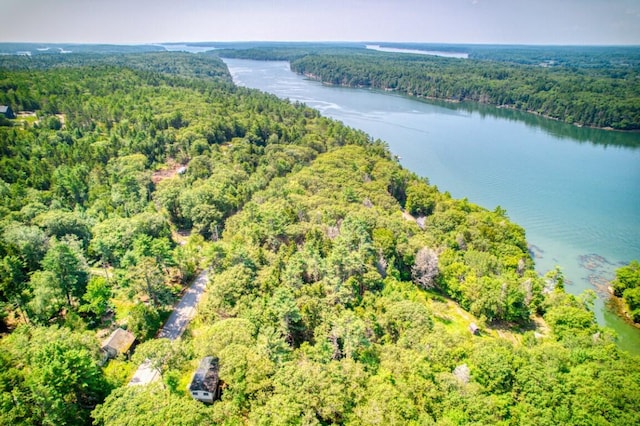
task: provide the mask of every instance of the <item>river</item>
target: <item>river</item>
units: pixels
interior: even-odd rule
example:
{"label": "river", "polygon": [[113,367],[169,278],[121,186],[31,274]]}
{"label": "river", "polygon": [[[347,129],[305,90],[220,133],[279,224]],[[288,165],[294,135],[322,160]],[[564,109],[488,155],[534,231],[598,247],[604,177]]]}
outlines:
{"label": "river", "polygon": [[288,63],[224,59],[236,84],[262,90],[293,101],[300,101],[328,116],[385,141],[407,169],[427,178],[441,190],[491,209],[501,205],[513,221],[524,227],[535,258],[537,272],[543,273],[559,265],[567,281],[566,290],[577,295],[586,289],[596,290],[600,296],[596,301],[595,313],[599,323],[615,330],[622,348],[640,355],[640,332],[605,308],[605,286],[617,267],[633,259],[640,259],[640,134],[581,128],[521,112],[474,104],[429,102],[385,92],[329,86],[305,78],[290,71]]}

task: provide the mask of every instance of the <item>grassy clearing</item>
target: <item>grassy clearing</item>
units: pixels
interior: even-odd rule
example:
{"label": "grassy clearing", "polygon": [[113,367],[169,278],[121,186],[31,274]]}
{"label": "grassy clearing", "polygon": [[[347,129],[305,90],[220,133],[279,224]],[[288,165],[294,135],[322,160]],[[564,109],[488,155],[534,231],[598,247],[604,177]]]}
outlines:
{"label": "grassy clearing", "polygon": [[427,292],[426,305],[433,314],[435,321],[445,326],[448,331],[458,334],[466,334],[472,336],[469,327],[473,323],[480,327],[480,333],[477,337],[501,338],[509,341],[516,345],[522,344],[525,333],[532,331],[539,337],[543,337],[549,335],[549,328],[541,317],[533,317],[529,328],[515,327],[510,324],[501,323],[495,324],[488,324],[463,309],[453,301],[435,292]]}

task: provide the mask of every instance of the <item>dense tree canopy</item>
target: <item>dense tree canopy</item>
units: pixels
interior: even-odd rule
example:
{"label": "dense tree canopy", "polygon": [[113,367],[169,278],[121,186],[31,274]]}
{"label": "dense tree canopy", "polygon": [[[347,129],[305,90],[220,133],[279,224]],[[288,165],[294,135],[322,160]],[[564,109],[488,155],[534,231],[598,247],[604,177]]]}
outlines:
{"label": "dense tree canopy", "polygon": [[525,111],[582,126],[628,130],[640,129],[640,84],[638,78],[640,67],[640,54],[635,47],[601,47],[486,46],[472,45],[425,45],[388,43],[384,46],[405,49],[468,53],[468,59],[447,58],[428,55],[377,52],[351,46],[329,46],[297,45],[278,47],[261,46],[249,49],[223,50],[218,54],[228,57],[290,61],[292,70],[329,84],[394,91],[421,98],[458,102],[469,101]]}
{"label": "dense tree canopy", "polygon": [[97,343],[92,335],[54,327],[20,327],[10,336],[3,338],[0,342],[2,357],[0,363],[0,420],[2,424],[29,425],[89,424],[89,410],[104,399],[110,389],[97,362]]}
{"label": "dense tree canopy", "polygon": [[473,101],[532,112],[578,125],[631,130],[640,128],[640,86],[637,69],[625,67],[612,70],[608,68],[576,72],[565,68],[547,68],[536,65],[521,65],[472,60],[426,57],[366,55],[351,56],[308,55],[291,62],[292,70],[331,84],[392,90],[419,97],[457,101]]}
{"label": "dense tree canopy", "polygon": [[[3,95],[22,115],[0,131],[0,291],[6,335],[0,341],[0,424],[459,424],[639,424],[640,370],[636,359],[615,347],[615,338],[596,324],[588,296],[575,297],[564,292],[560,273],[541,278],[534,272],[523,229],[510,221],[503,210],[488,211],[465,200],[455,200],[399,165],[382,142],[319,115],[316,111],[265,94],[232,86],[223,64],[215,56],[155,53],[136,55],[72,55],[37,59],[1,58],[0,79]],[[173,342],[152,338],[189,278],[203,267],[213,271],[196,318],[183,338]],[[193,400],[184,389],[202,356],[219,357],[222,399],[208,407]],[[134,331],[141,343],[130,361],[122,357],[100,366],[97,341],[117,326]],[[161,381],[146,387],[127,387],[127,374],[145,357],[161,370]],[[468,332],[472,322],[480,326],[479,335]]]}

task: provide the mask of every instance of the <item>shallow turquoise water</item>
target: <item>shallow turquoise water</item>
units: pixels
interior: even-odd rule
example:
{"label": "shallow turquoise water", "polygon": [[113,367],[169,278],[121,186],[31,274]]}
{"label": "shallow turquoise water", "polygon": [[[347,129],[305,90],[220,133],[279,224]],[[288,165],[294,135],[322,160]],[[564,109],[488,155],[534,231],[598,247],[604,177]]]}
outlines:
{"label": "shallow turquoise water", "polygon": [[[640,134],[584,129],[520,112],[475,105],[427,102],[383,92],[326,86],[290,72],[288,63],[235,60],[225,60],[237,84],[273,93],[280,97],[303,102],[329,116],[386,141],[392,152],[400,157],[403,165],[459,199],[464,197],[489,209],[499,206],[506,209],[510,218],[526,229],[528,242],[532,245],[538,271],[543,273],[559,265],[570,283],[566,289],[576,295],[586,289],[601,290],[617,266],[632,259],[640,259]],[[640,332],[615,316],[605,312],[603,298],[598,298],[595,314],[600,322],[618,332],[621,347],[640,354]]]}

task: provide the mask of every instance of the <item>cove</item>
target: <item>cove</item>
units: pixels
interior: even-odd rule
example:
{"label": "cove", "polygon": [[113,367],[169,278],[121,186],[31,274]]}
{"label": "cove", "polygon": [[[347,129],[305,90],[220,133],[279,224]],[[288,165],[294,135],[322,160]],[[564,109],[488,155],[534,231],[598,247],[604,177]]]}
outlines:
{"label": "cove", "polygon": [[458,198],[466,198],[489,209],[499,206],[505,209],[512,221],[524,226],[538,272],[544,273],[558,265],[566,276],[566,291],[577,294],[591,288],[601,295],[596,301],[595,313],[599,323],[614,330],[618,336],[620,347],[640,355],[640,331],[607,310],[604,305],[606,286],[616,268],[633,259],[640,259],[640,133],[623,133],[577,127],[522,112],[474,104],[459,104],[425,101],[380,91],[327,86],[291,72],[288,63],[224,59],[237,85],[259,89],[318,109],[321,113],[387,142],[392,152],[399,157],[402,165]]}

